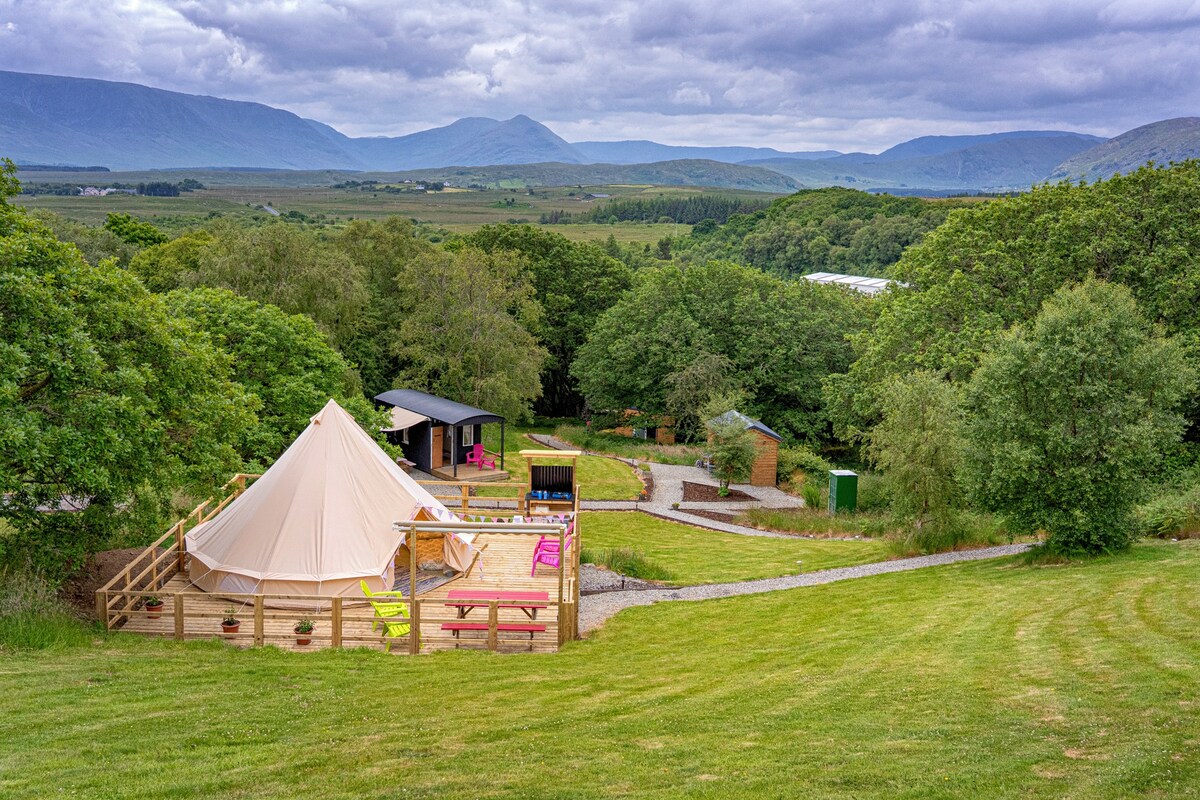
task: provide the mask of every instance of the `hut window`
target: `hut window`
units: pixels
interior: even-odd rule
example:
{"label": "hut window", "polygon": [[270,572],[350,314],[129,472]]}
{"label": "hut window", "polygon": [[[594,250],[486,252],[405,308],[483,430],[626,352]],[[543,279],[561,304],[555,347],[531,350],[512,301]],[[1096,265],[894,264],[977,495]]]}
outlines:
{"label": "hut window", "polygon": [[406,445],[410,444],[409,437],[409,428],[406,428],[401,431],[401,442]]}
{"label": "hut window", "polygon": [[462,446],[474,446],[474,430],[473,426],[461,426],[461,442]]}

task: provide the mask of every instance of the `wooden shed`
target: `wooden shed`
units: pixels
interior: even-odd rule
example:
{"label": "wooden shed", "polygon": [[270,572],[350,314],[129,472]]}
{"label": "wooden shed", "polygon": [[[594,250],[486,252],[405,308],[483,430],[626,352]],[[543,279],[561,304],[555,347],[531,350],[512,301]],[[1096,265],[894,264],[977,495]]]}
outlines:
{"label": "wooden shed", "polygon": [[760,421],[748,417],[735,410],[718,417],[712,422],[727,422],[733,419],[743,422],[745,426],[755,437],[758,454],[752,467],[749,483],[755,486],[775,486],[777,481],[778,450],[782,437]]}

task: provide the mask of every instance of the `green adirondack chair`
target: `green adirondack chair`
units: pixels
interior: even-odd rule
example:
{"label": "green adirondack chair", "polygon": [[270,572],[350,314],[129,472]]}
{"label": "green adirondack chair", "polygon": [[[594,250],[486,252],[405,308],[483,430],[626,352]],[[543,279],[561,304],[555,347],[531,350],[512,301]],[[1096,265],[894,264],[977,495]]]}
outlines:
{"label": "green adirondack chair", "polygon": [[365,581],[360,581],[362,591],[375,611],[375,618],[372,624],[372,631],[376,630],[380,625],[384,625],[384,635],[388,639],[384,652],[389,652],[394,638],[407,636],[410,632],[410,625],[406,622],[400,622],[401,618],[405,620],[410,618],[408,604],[397,600],[385,601],[377,601],[372,598],[398,598],[403,596],[403,592],[395,591],[372,592]]}

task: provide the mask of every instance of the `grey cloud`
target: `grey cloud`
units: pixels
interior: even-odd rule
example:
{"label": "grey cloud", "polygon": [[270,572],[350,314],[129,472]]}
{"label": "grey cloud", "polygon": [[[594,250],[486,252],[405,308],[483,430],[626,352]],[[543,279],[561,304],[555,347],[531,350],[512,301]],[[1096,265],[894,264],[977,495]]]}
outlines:
{"label": "grey cloud", "polygon": [[0,0],[0,68],[134,81],[171,89],[265,102],[326,122],[352,135],[405,133],[465,116],[527,114],[574,138],[664,138],[686,144],[766,144],[787,148],[878,149],[914,135],[1057,126],[1111,134],[1158,118],[1200,112],[1200,48],[1194,47],[1200,4],[1154,0],[1048,3],[1037,0],[884,0],[849,3],[835,0],[764,0],[736,5],[725,0],[495,0],[284,2],[280,0],[148,0],[136,5],[112,5],[81,0]]}

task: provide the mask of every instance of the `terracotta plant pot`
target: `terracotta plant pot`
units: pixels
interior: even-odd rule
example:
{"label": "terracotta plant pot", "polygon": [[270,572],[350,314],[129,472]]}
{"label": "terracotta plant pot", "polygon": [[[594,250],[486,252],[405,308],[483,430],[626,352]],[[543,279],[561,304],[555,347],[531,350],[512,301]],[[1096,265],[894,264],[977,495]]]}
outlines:
{"label": "terracotta plant pot", "polygon": [[224,633],[237,633],[240,627],[240,621],[231,625],[224,622],[221,623],[221,627]]}
{"label": "terracotta plant pot", "polygon": [[147,613],[147,619],[157,619],[161,617],[161,614],[164,604],[160,603],[156,605],[145,604],[144,609]]}
{"label": "terracotta plant pot", "polygon": [[296,635],[296,644],[299,646],[307,645],[311,643],[312,632],[303,633],[296,629],[293,630]]}

